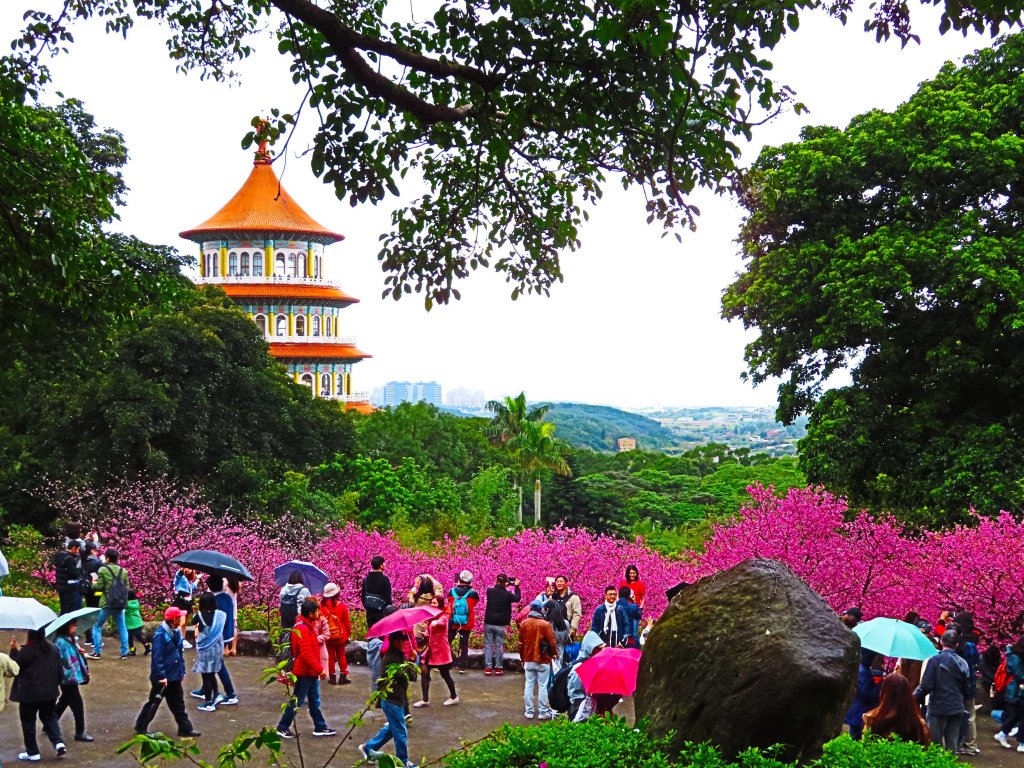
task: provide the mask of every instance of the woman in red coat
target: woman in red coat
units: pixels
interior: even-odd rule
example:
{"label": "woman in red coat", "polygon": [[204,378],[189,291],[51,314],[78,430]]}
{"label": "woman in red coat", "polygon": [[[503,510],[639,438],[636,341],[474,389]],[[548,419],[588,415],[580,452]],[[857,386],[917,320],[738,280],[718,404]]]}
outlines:
{"label": "woman in red coat", "polygon": [[[451,706],[460,704],[451,670],[453,659],[451,645],[448,639],[448,615],[443,612],[427,622],[427,643],[421,658],[421,680],[422,700],[412,706],[419,708],[429,706],[430,669],[437,669],[448,688],[449,696],[442,706]],[[438,607],[443,607],[444,597],[437,597]]]}
{"label": "woman in red coat", "polygon": [[[321,605],[321,616],[327,621],[330,631],[330,636],[326,643],[328,662],[329,684],[349,684],[348,668],[345,650],[351,634],[351,623],[348,607],[339,599],[340,587],[334,583],[329,583],[324,587]],[[339,675],[335,675],[336,664]]]}
{"label": "woman in red coat", "polygon": [[631,591],[631,601],[643,610],[646,594],[646,586],[640,579],[638,569],[636,565],[628,565],[625,571],[625,577],[618,585],[620,589],[624,586],[629,587]]}
{"label": "woman in red coat", "polygon": [[319,616],[319,605],[315,599],[306,599],[300,609],[300,615],[291,630],[291,650],[294,661],[292,672],[296,678],[291,698],[277,726],[277,732],[282,739],[295,738],[296,734],[291,728],[295,715],[296,708],[306,701],[314,725],[313,736],[334,736],[337,732],[329,727],[320,708],[319,680],[323,670],[320,653],[320,646],[316,631],[316,622]]}

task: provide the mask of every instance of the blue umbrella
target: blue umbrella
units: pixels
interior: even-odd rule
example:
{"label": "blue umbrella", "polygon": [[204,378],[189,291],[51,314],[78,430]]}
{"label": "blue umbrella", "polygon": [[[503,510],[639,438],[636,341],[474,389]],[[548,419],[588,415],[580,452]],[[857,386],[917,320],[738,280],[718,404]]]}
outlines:
{"label": "blue umbrella", "polygon": [[97,607],[83,607],[83,608],[63,614],[46,626],[45,634],[48,636],[55,634],[59,628],[73,621],[77,621],[77,635],[81,636],[92,628],[97,620],[100,609]]}
{"label": "blue umbrella", "polygon": [[896,619],[880,617],[857,625],[852,631],[860,637],[862,647],[888,657],[924,660],[939,653],[931,642],[916,626]]}
{"label": "blue umbrella", "polygon": [[293,560],[277,566],[274,571],[275,583],[280,586],[286,585],[292,572],[298,570],[302,575],[305,586],[313,593],[321,593],[326,585],[330,581],[330,577],[322,570],[311,562]]}
{"label": "blue umbrella", "polygon": [[32,598],[6,597],[0,597],[0,630],[33,630],[42,628],[57,618],[57,614],[51,609]]}

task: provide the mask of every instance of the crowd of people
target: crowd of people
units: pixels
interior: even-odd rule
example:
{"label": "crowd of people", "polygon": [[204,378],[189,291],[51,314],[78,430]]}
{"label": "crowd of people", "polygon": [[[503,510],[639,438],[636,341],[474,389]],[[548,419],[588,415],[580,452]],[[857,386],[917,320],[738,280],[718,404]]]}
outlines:
{"label": "crowd of people", "polygon": [[[926,660],[903,658],[888,661],[880,654],[862,647],[855,698],[845,718],[852,737],[859,740],[866,731],[881,737],[893,735],[925,745],[935,743],[959,755],[970,756],[982,753],[977,738],[977,713],[986,699],[1001,727],[994,738],[1003,748],[1012,749],[1011,738],[1017,737],[1017,752],[1024,752],[1024,740],[1018,732],[1024,714],[1024,638],[1002,650],[998,644],[989,644],[983,653],[978,650],[982,640],[970,611],[961,611],[955,614],[944,612],[934,624],[911,611],[902,620],[916,627],[938,652]],[[862,621],[860,608],[850,608],[840,618],[851,630]]]}
{"label": "crowd of people", "polygon": [[[523,717],[543,721],[563,714],[577,722],[611,712],[621,698],[618,694],[587,694],[578,667],[607,648],[641,648],[654,620],[644,618],[646,588],[635,565],[627,566],[619,583],[607,585],[602,602],[587,611],[565,575],[548,576],[533,595],[513,576],[500,573],[482,597],[468,568],[453,576],[450,588],[430,573],[417,576],[407,590],[393,587],[383,557],[377,556],[361,583],[358,599],[367,621],[366,655],[372,692],[387,722],[357,750],[369,760],[392,740],[396,757],[410,768],[407,733],[412,710],[432,707],[431,682],[439,677],[447,692],[442,708],[462,704],[456,677],[467,673],[472,634],[481,628],[485,677],[504,676],[510,630],[514,627],[524,676]],[[122,660],[140,653],[150,657],[150,691],[135,721],[135,732],[145,734],[165,701],[181,737],[199,737],[186,708],[186,695],[199,700],[198,711],[209,712],[240,703],[228,666],[237,651],[239,581],[183,567],[175,571],[163,619],[145,642],[139,599],[115,548],[104,549],[95,535],[80,538],[71,535],[52,560],[62,616],[88,606],[99,609],[91,632],[80,638],[76,620],[61,622],[51,638],[41,630],[32,630],[23,646],[12,643],[10,655],[0,654],[0,708],[3,703],[4,677],[12,678],[26,748],[18,758],[38,762],[37,720],[59,756],[68,751],[60,726],[61,715],[71,709],[75,741],[90,742],[81,687],[90,680],[90,661],[104,659],[103,625],[113,623]],[[1024,639],[1005,650],[991,644],[983,654],[971,613],[944,614],[934,625],[913,613],[903,617],[934,644],[939,653],[923,662],[915,659],[890,660],[862,648],[855,699],[845,718],[852,737],[859,740],[865,731],[884,737],[893,735],[923,744],[934,742],[965,756],[979,753],[975,715],[978,677],[1002,720],[996,742],[1024,753],[1019,727],[1024,716]],[[275,728],[283,740],[295,738],[294,722],[298,708],[307,707],[316,737],[336,736],[321,710],[320,684],[350,684],[346,647],[352,635],[351,615],[337,583],[329,582],[312,595],[300,570],[294,570],[279,592],[282,655],[292,680],[291,697]],[[373,629],[402,608],[432,608],[416,623],[393,632]],[[192,649],[199,687],[186,689],[186,651]],[[850,608],[840,618],[852,630],[863,619],[859,608]],[[419,680],[419,697],[413,702],[409,689]]]}

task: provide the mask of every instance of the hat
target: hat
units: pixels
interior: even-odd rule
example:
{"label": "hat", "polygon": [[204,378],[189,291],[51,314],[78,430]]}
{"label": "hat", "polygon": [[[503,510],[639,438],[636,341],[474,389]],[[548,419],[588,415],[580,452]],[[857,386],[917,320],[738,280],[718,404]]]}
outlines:
{"label": "hat", "polygon": [[542,611],[544,603],[538,599],[534,599],[530,604],[530,608],[538,611]]}
{"label": "hat", "polygon": [[164,619],[167,621],[173,621],[181,618],[181,616],[185,615],[182,610],[174,606],[169,606],[164,613]]}
{"label": "hat", "polygon": [[859,621],[862,619],[862,612],[858,607],[854,606],[846,610],[842,615],[848,615],[853,617]]}
{"label": "hat", "polygon": [[332,582],[325,584],[323,591],[323,596],[327,598],[336,596],[340,591],[340,587],[336,584]]}
{"label": "hat", "polygon": [[464,570],[459,573],[459,581],[467,584],[471,583],[473,579],[473,574],[468,570]]}

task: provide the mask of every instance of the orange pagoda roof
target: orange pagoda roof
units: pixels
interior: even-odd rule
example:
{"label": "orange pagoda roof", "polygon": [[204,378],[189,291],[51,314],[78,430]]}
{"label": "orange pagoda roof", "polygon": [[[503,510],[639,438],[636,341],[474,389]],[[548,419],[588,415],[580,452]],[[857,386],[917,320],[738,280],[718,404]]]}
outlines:
{"label": "orange pagoda roof", "polygon": [[228,296],[234,299],[249,298],[275,298],[325,300],[349,303],[358,303],[359,299],[350,296],[334,286],[287,283],[216,283]]}
{"label": "orange pagoda roof", "polygon": [[363,415],[369,415],[378,410],[377,408],[368,402],[364,401],[351,401],[346,403],[345,404],[345,410],[350,410],[355,411]]}
{"label": "orange pagoda roof", "polygon": [[350,344],[322,343],[282,343],[270,342],[270,354],[277,359],[336,359],[359,360],[373,357]]}
{"label": "orange pagoda roof", "polygon": [[245,234],[283,237],[300,236],[320,243],[332,243],[344,239],[343,235],[330,231],[310,217],[283,188],[270,164],[269,153],[262,147],[257,153],[253,168],[248,178],[231,200],[213,216],[198,226],[180,233],[182,238],[198,242],[214,239],[225,239]]}

